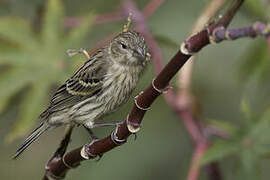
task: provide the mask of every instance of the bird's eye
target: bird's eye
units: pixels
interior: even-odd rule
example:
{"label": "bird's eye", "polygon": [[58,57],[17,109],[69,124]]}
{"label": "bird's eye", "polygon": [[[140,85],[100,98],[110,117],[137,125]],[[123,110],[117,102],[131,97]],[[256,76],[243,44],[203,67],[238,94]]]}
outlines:
{"label": "bird's eye", "polygon": [[127,49],[127,46],[123,43],[121,43],[121,47],[124,49]]}

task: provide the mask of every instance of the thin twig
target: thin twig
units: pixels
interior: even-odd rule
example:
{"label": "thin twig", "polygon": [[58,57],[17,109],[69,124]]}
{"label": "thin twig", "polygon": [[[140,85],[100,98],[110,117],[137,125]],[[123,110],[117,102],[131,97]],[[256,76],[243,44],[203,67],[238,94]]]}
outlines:
{"label": "thin twig", "polygon": [[195,152],[193,153],[192,160],[189,171],[188,175],[187,180],[197,180],[199,176],[200,172],[200,168],[198,164],[199,159],[200,159],[203,154],[207,149],[208,148],[208,144],[206,142],[202,142],[198,144],[195,149]]}
{"label": "thin twig", "polygon": [[[96,24],[101,24],[113,22],[121,20],[126,16],[126,13],[124,9],[120,9],[120,10],[111,13],[105,14],[95,15],[93,23]],[[164,1],[165,0],[152,0],[145,6],[143,10],[143,14],[147,17],[151,16],[159,7]],[[74,27],[75,27],[81,24],[84,20],[82,17],[77,17],[75,18],[73,17],[69,17],[65,19],[65,26],[69,28]]]}
{"label": "thin twig", "polygon": [[151,16],[159,7],[164,1],[165,0],[153,0],[151,1],[145,6],[143,10],[143,14],[147,17]]}
{"label": "thin twig", "polygon": [[228,10],[224,16],[222,16],[215,26],[216,27],[222,26],[226,28],[227,28],[227,27],[230,23],[234,16],[236,11],[239,9],[245,0],[233,0],[228,9]]}
{"label": "thin twig", "polygon": [[[122,20],[125,16],[124,12],[121,10],[111,13],[98,15],[95,15],[93,22],[95,24],[100,24],[112,22]],[[78,26],[79,25],[84,21],[84,18],[80,17],[67,17],[65,20],[65,26],[69,28]]]}

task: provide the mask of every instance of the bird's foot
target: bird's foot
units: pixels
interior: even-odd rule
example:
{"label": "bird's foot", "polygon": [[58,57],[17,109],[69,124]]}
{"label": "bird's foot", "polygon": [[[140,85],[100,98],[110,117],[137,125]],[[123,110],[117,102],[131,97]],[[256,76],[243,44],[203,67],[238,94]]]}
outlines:
{"label": "bird's foot", "polygon": [[94,154],[90,152],[90,148],[89,147],[94,143],[97,141],[99,141],[99,139],[93,139],[89,144],[85,144],[81,151],[81,156],[86,159],[93,158],[97,158],[98,156],[98,159],[96,159],[96,162],[100,161],[103,156],[103,154]]}
{"label": "bird's foot", "polygon": [[112,130],[111,136],[111,140],[115,143],[113,144],[120,145],[124,143],[127,142],[127,139],[125,139],[119,138],[117,134],[120,126],[122,122],[121,123],[117,123],[116,128],[113,132]]}
{"label": "bird's foot", "polygon": [[122,122],[110,122],[112,123],[108,123],[92,124],[85,124],[83,125],[84,127],[88,132],[93,140],[100,139],[93,133],[92,129],[94,128],[101,127],[112,126],[116,126],[116,127]]}

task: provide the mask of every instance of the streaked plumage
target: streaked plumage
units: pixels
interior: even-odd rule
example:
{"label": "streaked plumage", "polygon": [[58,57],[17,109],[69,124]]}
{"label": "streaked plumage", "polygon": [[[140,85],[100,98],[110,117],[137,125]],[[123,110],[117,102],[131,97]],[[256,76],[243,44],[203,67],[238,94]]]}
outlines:
{"label": "streaked plumage", "polygon": [[33,142],[44,132],[49,129],[52,129],[64,124],[83,124],[88,127],[91,128],[95,122],[96,122],[104,116],[116,110],[116,109],[127,101],[131,93],[134,89],[147,63],[148,54],[145,41],[142,35],[134,31],[121,32],[117,37],[116,37],[107,45],[95,53],[90,58],[81,68],[76,71],[74,75],[65,82],[56,92],[51,99],[49,107],[40,115],[41,125],[34,130],[27,138],[20,148],[19,148],[14,156],[15,158],[18,156]]}

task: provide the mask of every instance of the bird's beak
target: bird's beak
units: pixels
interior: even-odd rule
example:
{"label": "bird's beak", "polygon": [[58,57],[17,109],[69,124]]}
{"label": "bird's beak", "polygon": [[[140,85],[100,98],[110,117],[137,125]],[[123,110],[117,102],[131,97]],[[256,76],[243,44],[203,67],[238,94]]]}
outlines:
{"label": "bird's beak", "polygon": [[145,53],[144,49],[139,47],[139,49],[138,47],[135,51],[136,54],[144,58],[145,57]]}

